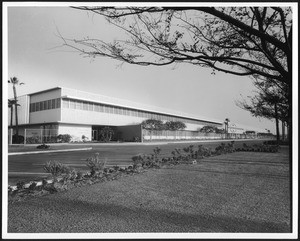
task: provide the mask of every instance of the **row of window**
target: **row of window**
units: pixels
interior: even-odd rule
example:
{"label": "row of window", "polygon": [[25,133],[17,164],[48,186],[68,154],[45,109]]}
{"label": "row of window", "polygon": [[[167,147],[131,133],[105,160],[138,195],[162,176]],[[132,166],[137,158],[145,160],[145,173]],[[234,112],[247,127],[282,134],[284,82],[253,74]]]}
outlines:
{"label": "row of window", "polygon": [[[159,119],[165,121],[179,121],[187,123],[198,124],[206,124],[205,122],[178,117],[162,114],[155,113],[139,110],[131,109],[127,108],[96,103],[88,102],[77,100],[66,99],[62,99],[62,108],[68,108],[82,110],[100,112],[114,114],[124,115],[145,118],[150,119]],[[30,104],[30,112],[34,112],[52,109],[61,108],[61,99],[59,98],[54,99],[33,103]]]}
{"label": "row of window", "polygon": [[33,103],[30,104],[30,112],[34,112],[46,110],[60,108],[61,106],[61,99],[59,98],[55,99],[53,99],[39,102]]}
{"label": "row of window", "polygon": [[158,119],[166,121],[179,121],[186,122],[194,124],[205,124],[204,122],[193,120],[188,120],[184,118],[176,117],[168,115],[154,113],[145,111],[126,108],[123,107],[113,106],[102,104],[82,101],[78,100],[64,99],[62,101],[62,107],[64,108],[68,108],[82,110],[99,112],[115,114],[131,116],[145,118],[150,119]]}

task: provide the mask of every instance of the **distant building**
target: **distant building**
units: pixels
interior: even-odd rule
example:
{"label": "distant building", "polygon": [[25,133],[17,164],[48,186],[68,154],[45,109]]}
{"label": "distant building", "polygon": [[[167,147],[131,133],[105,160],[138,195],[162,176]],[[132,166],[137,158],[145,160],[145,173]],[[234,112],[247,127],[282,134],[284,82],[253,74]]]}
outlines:
{"label": "distant building", "polygon": [[[223,122],[214,120],[207,118],[199,117],[155,107],[150,107],[142,104],[81,91],[67,88],[57,87],[17,97],[19,102],[18,113],[19,131],[20,135],[25,135],[25,130],[33,132],[39,130],[48,131],[55,135],[64,134],[70,134],[74,140],[80,141],[84,135],[88,140],[99,140],[99,132],[104,126],[108,126],[114,129],[116,140],[130,141],[137,137],[141,140],[143,136],[141,128],[141,121],[148,119],[159,119],[163,121],[180,121],[185,123],[187,127],[186,131],[194,132],[198,129],[206,125],[210,125],[218,127],[222,127]],[[15,125],[15,119],[13,115],[13,125]],[[8,116],[10,124],[10,113]]]}

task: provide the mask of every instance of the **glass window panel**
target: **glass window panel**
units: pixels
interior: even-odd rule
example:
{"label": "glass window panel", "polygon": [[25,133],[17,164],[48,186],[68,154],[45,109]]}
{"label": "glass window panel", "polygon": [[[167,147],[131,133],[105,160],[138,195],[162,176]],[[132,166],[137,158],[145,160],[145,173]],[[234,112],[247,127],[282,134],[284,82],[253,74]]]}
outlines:
{"label": "glass window panel", "polygon": [[46,101],[48,102],[48,109],[52,109],[51,106],[51,100]]}
{"label": "glass window panel", "polygon": [[88,110],[88,103],[87,102],[83,102],[83,110]]}
{"label": "glass window panel", "polygon": [[99,112],[104,112],[104,105],[100,104],[97,104],[97,105],[99,108]]}
{"label": "glass window panel", "polygon": [[89,103],[88,105],[88,109],[89,111],[93,111],[93,103]]}
{"label": "glass window panel", "polygon": [[38,101],[36,104],[36,111],[40,111],[40,103]]}
{"label": "glass window panel", "polygon": [[76,109],[82,110],[82,102],[80,101],[76,101]]}
{"label": "glass window panel", "polygon": [[34,112],[32,111],[33,107],[33,104],[31,102],[30,107],[30,112]]}
{"label": "glass window panel", "polygon": [[54,99],[52,99],[51,102],[52,102],[51,105],[51,109],[54,109],[56,105],[55,104],[56,100]]}
{"label": "glass window panel", "polygon": [[43,111],[44,109],[44,102],[42,102],[44,101],[40,102],[40,111]]}
{"label": "glass window panel", "polygon": [[61,106],[61,100],[62,99],[58,98],[56,100],[56,108],[60,108]]}
{"label": "glass window panel", "polygon": [[94,104],[94,109],[96,112],[100,112],[100,105],[98,104]]}
{"label": "glass window panel", "polygon": [[113,109],[113,113],[116,114],[118,113],[118,107],[114,106]]}
{"label": "glass window panel", "polygon": [[63,108],[69,108],[69,100],[67,99],[63,99]]}
{"label": "glass window panel", "polygon": [[74,100],[69,100],[69,105],[71,109],[75,109],[76,107]]}
{"label": "glass window panel", "polygon": [[48,101],[44,101],[44,109],[47,110],[48,110]]}
{"label": "glass window panel", "polygon": [[108,112],[106,113],[112,113],[112,107],[111,106],[107,106],[107,107]]}

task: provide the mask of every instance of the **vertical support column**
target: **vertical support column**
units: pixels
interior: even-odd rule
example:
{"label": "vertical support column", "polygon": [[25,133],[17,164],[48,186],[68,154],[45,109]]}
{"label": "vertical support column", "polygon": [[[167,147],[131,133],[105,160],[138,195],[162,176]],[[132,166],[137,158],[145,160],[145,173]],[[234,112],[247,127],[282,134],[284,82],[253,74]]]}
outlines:
{"label": "vertical support column", "polygon": [[26,133],[27,135],[26,130],[28,129],[24,129],[24,145],[26,145]]}
{"label": "vertical support column", "polygon": [[40,129],[41,131],[40,135],[41,133],[41,145],[43,142],[43,129],[42,128]]}
{"label": "vertical support column", "polygon": [[13,128],[10,128],[9,132],[10,130],[9,140],[9,144],[12,144],[13,130]]}
{"label": "vertical support column", "polygon": [[144,137],[143,139],[144,135],[143,134],[143,130],[142,125],[140,125],[141,131],[141,140],[142,144],[144,140],[143,141]]}

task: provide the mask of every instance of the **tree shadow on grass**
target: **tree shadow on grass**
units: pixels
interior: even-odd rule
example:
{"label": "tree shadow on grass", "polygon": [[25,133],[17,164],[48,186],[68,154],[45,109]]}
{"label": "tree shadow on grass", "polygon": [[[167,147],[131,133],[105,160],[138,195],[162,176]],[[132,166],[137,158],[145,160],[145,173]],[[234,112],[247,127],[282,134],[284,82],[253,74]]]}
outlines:
{"label": "tree shadow on grass", "polygon": [[284,175],[265,173],[245,172],[238,172],[228,171],[224,171],[212,170],[214,169],[209,170],[205,169],[206,170],[200,169],[198,169],[202,167],[198,167],[197,169],[192,169],[181,166],[182,167],[177,166],[176,169],[175,169],[172,167],[164,167],[164,169],[180,170],[195,172],[208,173],[218,174],[233,175],[243,176],[254,177],[268,178],[279,179],[289,179],[289,175]]}
{"label": "tree shadow on grass", "polygon": [[[28,210],[28,215],[22,215],[22,218],[15,214],[15,218],[9,216],[8,221],[8,232],[66,232],[70,233],[85,232],[95,233],[112,232],[110,233],[119,232],[172,232],[179,233],[183,232],[234,233],[238,232],[243,233],[286,233],[291,232],[289,225],[283,222],[279,223],[270,222],[262,220],[251,220],[244,218],[214,214],[216,215],[201,213],[190,214],[188,213],[176,212],[173,207],[163,208],[158,203],[155,209],[147,206],[147,203],[142,203],[134,208],[130,202],[128,205],[112,203],[94,202],[87,197],[86,200],[72,200],[64,198],[55,198],[51,201],[51,195],[46,198],[41,198],[33,202],[28,202],[24,203],[22,208]],[[34,212],[44,216],[40,216],[36,219]]]}

